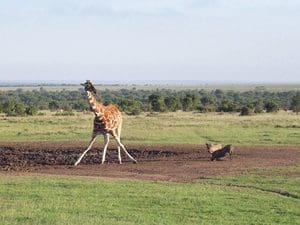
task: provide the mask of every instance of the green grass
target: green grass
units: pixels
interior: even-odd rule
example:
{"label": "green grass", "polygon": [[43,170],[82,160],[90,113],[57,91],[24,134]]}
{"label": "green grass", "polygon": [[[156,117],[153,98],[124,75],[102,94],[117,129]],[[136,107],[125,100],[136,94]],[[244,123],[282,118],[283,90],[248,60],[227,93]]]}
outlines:
{"label": "green grass", "polygon": [[[297,224],[300,220],[300,180],[299,176],[300,170],[299,166],[245,170],[241,176],[212,177],[199,180],[193,183],[179,183],[123,180],[111,180],[100,178],[78,177],[30,176],[0,176],[0,224],[133,224],[231,224]],[[290,113],[266,114],[245,117],[241,117],[236,114],[206,114],[177,112],[173,113],[154,114],[135,116],[124,116],[123,137],[124,143],[153,144],[202,144],[206,142],[215,142],[230,143],[238,145],[300,145],[300,117]],[[55,116],[48,112],[44,116],[24,117],[20,118],[0,116],[0,142],[14,141],[88,141],[92,130],[93,114],[76,113],[75,116]]]}
{"label": "green grass", "polygon": [[[289,145],[300,146],[300,116],[292,113],[282,112],[275,114],[264,114],[242,117],[237,114],[225,114],[209,113],[205,114],[189,112],[177,112],[175,113],[145,114],[138,116],[124,116],[124,122],[122,132],[122,138],[125,144],[132,143],[155,144],[198,144],[208,142],[214,142],[229,143],[237,145]],[[76,113],[75,116],[55,116],[48,112],[45,116],[22,117],[0,117],[0,141],[84,141],[88,141],[91,134],[93,118],[93,114]]]}
{"label": "green grass", "polygon": [[300,200],[300,176],[299,178],[300,170],[300,165],[295,166],[288,166],[269,168],[256,168],[243,171],[242,175],[238,176],[212,177],[200,181],[209,184],[221,185],[245,188],[250,188],[268,192],[277,193],[283,195],[291,196]]}
{"label": "green grass", "polygon": [[[237,184],[253,184],[261,187],[269,184],[273,185],[277,177],[268,179],[260,178],[263,184],[257,184],[253,177],[249,179],[245,177],[227,177],[207,182],[206,180],[193,183],[178,183],[139,181],[120,181],[95,178],[41,177],[14,177],[0,176],[0,224],[148,224],[259,224],[297,224],[300,219],[300,200],[295,198],[287,197],[271,192],[246,187],[228,186],[228,183]],[[289,184],[281,184],[281,188],[294,188],[299,187],[299,179],[285,177]]]}

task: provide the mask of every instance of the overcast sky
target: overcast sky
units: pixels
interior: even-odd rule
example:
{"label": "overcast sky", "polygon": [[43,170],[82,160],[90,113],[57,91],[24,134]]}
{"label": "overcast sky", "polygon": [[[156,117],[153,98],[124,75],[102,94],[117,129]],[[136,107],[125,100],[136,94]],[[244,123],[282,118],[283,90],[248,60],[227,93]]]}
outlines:
{"label": "overcast sky", "polygon": [[90,79],[101,81],[171,80],[192,80],[222,82],[300,82],[300,0],[130,0],[9,0],[0,0],[0,81],[21,80],[58,80],[69,81]]}

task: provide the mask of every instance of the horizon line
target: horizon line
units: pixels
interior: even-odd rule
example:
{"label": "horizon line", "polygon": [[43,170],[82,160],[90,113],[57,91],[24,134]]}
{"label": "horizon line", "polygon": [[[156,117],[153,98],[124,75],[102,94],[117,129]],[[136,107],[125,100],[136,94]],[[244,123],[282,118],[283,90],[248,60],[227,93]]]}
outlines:
{"label": "horizon line", "polygon": [[[194,80],[132,80],[128,81],[122,80],[124,81],[110,80],[91,80],[96,85],[196,85],[223,84],[227,85],[240,84],[272,84],[277,85],[282,84],[295,85],[300,84],[300,80],[298,81],[258,81],[260,80],[254,81],[246,81],[224,80]],[[82,80],[0,80],[0,85],[6,85],[4,84],[14,85],[12,84],[21,85],[56,85],[54,84],[61,85],[81,85],[79,84],[87,79]]]}

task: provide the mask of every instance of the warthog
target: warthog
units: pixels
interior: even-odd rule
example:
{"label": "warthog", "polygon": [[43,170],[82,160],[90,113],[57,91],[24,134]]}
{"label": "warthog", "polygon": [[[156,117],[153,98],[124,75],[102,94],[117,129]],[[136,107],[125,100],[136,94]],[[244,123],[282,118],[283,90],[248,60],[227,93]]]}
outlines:
{"label": "warthog", "polygon": [[211,161],[216,160],[214,159],[218,160],[218,159],[223,157],[228,153],[230,157],[231,160],[231,154],[232,156],[233,149],[232,145],[227,145],[222,148],[211,153]]}
{"label": "warthog", "polygon": [[212,153],[223,148],[224,147],[220,144],[216,144],[206,143],[206,146],[209,153]]}

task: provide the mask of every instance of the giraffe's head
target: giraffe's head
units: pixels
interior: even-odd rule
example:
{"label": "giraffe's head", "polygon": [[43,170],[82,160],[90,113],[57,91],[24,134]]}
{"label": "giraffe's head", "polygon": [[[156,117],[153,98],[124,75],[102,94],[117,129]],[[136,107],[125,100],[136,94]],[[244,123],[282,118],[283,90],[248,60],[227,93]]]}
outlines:
{"label": "giraffe's head", "polygon": [[91,84],[90,80],[86,80],[86,82],[81,84],[83,87],[84,85],[85,91],[89,91],[93,93],[94,94],[96,94],[96,90],[92,83]]}

